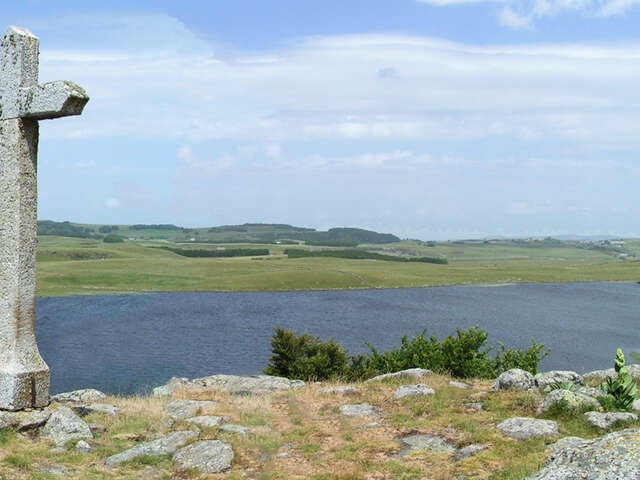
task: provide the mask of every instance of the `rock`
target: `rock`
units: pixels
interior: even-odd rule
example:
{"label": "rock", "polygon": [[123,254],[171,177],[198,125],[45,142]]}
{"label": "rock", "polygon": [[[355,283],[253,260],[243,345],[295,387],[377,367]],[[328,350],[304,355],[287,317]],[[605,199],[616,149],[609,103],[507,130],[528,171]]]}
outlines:
{"label": "rock", "polygon": [[249,427],[233,424],[225,424],[219,428],[219,432],[231,433],[238,434],[242,436],[246,436],[252,429]]}
{"label": "rock", "polygon": [[556,453],[561,450],[568,447],[575,448],[579,448],[586,444],[590,443],[590,441],[579,437],[569,436],[570,437],[565,437],[552,444],[547,447],[551,452]]}
{"label": "rock", "polygon": [[455,454],[454,457],[455,460],[458,461],[475,455],[481,451],[485,450],[487,447],[486,445],[478,444],[472,444],[465,447],[458,449]]}
{"label": "rock", "polygon": [[596,399],[601,396],[605,396],[606,394],[601,390],[597,388],[586,386],[582,386],[574,390],[578,393],[589,396]]}
{"label": "rock", "polygon": [[438,436],[422,434],[417,434],[404,437],[398,439],[405,447],[402,451],[394,456],[399,457],[408,456],[412,452],[418,450],[426,450],[431,452],[444,453],[454,452],[455,448],[452,444],[443,438]]}
{"label": "rock", "polygon": [[597,410],[600,406],[599,402],[592,397],[580,393],[567,390],[558,389],[550,392],[545,398],[540,409],[545,412],[554,407],[555,406],[562,406],[567,409],[575,412],[582,411],[586,409]]}
{"label": "rock", "polygon": [[90,453],[92,451],[92,447],[86,442],[84,440],[80,440],[76,445],[75,448],[76,452],[84,454]]}
{"label": "rock", "polygon": [[449,386],[456,388],[463,389],[470,389],[471,387],[472,386],[468,384],[463,382],[454,381],[450,381],[449,384]]}
{"label": "rock", "polygon": [[359,404],[353,404],[343,405],[339,407],[339,411],[341,415],[349,417],[355,417],[378,416],[380,415],[380,411],[379,407],[371,405],[367,403],[363,403]]}
{"label": "rock", "polygon": [[376,376],[365,381],[368,382],[372,382],[384,380],[389,379],[405,377],[418,379],[429,375],[433,375],[433,372],[430,370],[419,368],[413,368],[392,373],[388,373]]}
{"label": "rock", "polygon": [[230,444],[215,440],[206,440],[197,442],[181,449],[174,454],[173,459],[174,464],[179,471],[184,472],[193,469],[203,474],[213,474],[223,472],[230,469],[234,457],[234,453]]}
{"label": "rock", "polygon": [[106,428],[104,425],[97,423],[89,423],[88,425],[90,429],[93,433],[102,433],[106,432]]}
{"label": "rock", "polygon": [[220,375],[213,375],[207,377],[197,378],[192,380],[181,378],[173,378],[165,385],[154,389],[152,393],[156,396],[170,395],[176,388],[184,388],[188,389],[199,388],[215,390],[231,393],[242,394],[265,394],[282,391],[301,388],[306,384],[302,381],[266,375],[250,376]]}
{"label": "rock", "polygon": [[50,476],[54,476],[65,477],[71,474],[69,470],[62,466],[58,465],[43,467],[39,472],[39,473]]}
{"label": "rock", "polygon": [[464,407],[472,410],[479,411],[483,410],[483,407],[482,403],[476,402],[468,402],[463,404]]}
{"label": "rock", "polygon": [[638,412],[640,412],[640,399],[635,401],[634,402],[632,406],[632,410]]}
{"label": "rock", "polygon": [[489,394],[489,392],[485,391],[480,391],[469,395],[469,398],[472,399],[484,398],[488,396]]}
{"label": "rock", "polygon": [[187,422],[195,424],[202,427],[209,428],[217,427],[229,420],[226,417],[206,415],[208,416],[198,416],[187,419]]}
{"label": "rock", "polygon": [[637,415],[632,413],[614,412],[588,412],[584,414],[587,418],[587,422],[593,426],[603,429],[609,429],[615,422],[622,421],[620,422],[635,421],[639,418]]}
{"label": "rock", "polygon": [[[583,377],[586,380],[593,380],[604,381],[608,377],[617,378],[617,374],[614,368],[608,368],[610,369],[592,371],[584,374]],[[634,364],[628,365],[626,367],[629,373],[634,379],[639,380],[640,378],[640,364]]]}
{"label": "rock", "polygon": [[83,439],[93,439],[89,426],[68,407],[60,406],[57,410],[50,415],[46,423],[42,429],[42,435],[51,440],[59,447],[64,446],[69,441]]}
{"label": "rock", "polygon": [[548,437],[558,435],[558,424],[554,421],[523,417],[515,417],[503,421],[495,427],[500,430],[508,437],[516,439],[525,439],[533,437]]}
{"label": "rock", "polygon": [[535,387],[535,381],[533,375],[527,371],[519,369],[510,369],[510,370],[503,372],[495,381],[492,388],[494,390],[505,390],[510,389],[523,390],[525,391]]}
{"label": "rock", "polygon": [[553,453],[545,462],[544,466],[539,472],[523,480],[609,480],[636,479],[640,478],[640,430],[635,428],[612,433],[600,438],[567,444],[564,448],[552,449]]}
{"label": "rock", "polygon": [[382,425],[378,422],[371,422],[369,423],[364,425],[363,427],[366,428],[377,428],[381,426]]}
{"label": "rock", "polygon": [[567,371],[555,370],[537,374],[534,378],[536,383],[536,386],[545,392],[551,392],[553,384],[561,384],[569,382],[575,385],[584,385],[583,378],[580,374],[573,371]]}
{"label": "rock", "polygon": [[177,431],[155,440],[143,443],[117,454],[108,457],[105,462],[107,467],[112,467],[120,463],[134,459],[138,457],[149,455],[169,455],[173,453],[188,442],[199,437],[199,433],[192,431]]}
{"label": "rock", "polygon": [[82,389],[58,394],[51,397],[51,400],[57,402],[61,403],[68,402],[94,402],[101,399],[107,397],[104,393],[94,389]]}
{"label": "rock", "polygon": [[356,395],[358,394],[358,390],[352,386],[334,386],[332,387],[328,387],[319,389],[318,392],[324,394],[336,394],[345,396]]}
{"label": "rock", "polygon": [[163,411],[173,419],[178,420],[194,417],[204,408],[215,408],[217,402],[209,401],[187,400],[174,400],[165,406]]}
{"label": "rock", "polygon": [[108,404],[97,403],[93,403],[88,405],[83,405],[71,407],[78,415],[82,416],[86,416],[92,413],[102,413],[110,415],[115,416],[121,411],[121,409],[112,405]]}
{"label": "rock", "polygon": [[18,411],[14,412],[4,411],[0,411],[0,429],[12,429],[20,432],[22,431],[34,429],[44,425],[51,415],[57,408],[57,407],[51,405],[44,408],[27,411]]}
{"label": "rock", "polygon": [[399,387],[394,394],[394,398],[399,399],[411,396],[421,396],[432,395],[436,392],[427,385],[423,384],[416,384],[414,385],[404,385]]}

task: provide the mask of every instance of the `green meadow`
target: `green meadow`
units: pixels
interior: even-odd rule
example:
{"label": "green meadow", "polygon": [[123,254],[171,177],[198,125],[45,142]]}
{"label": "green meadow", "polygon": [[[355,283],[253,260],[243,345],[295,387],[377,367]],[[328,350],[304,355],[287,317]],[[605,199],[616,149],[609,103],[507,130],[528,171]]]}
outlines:
{"label": "green meadow", "polygon": [[[167,239],[155,240],[137,239],[114,244],[97,239],[41,235],[38,239],[37,270],[37,296],[85,295],[163,291],[254,291],[383,288],[484,284],[495,285],[522,282],[566,282],[611,281],[636,282],[640,280],[640,240],[626,240],[624,245],[625,259],[620,258],[621,248],[586,248],[577,242],[469,241],[432,243],[405,241],[381,245],[362,245],[358,247],[382,253],[447,258],[449,264],[406,263],[364,259],[318,258],[288,258],[283,252],[289,245],[246,243],[229,243],[226,248],[267,248],[271,255],[256,257],[215,258],[188,258],[156,246],[207,249],[220,249],[226,245],[194,242],[177,244]],[[301,245],[295,248],[321,248]]]}

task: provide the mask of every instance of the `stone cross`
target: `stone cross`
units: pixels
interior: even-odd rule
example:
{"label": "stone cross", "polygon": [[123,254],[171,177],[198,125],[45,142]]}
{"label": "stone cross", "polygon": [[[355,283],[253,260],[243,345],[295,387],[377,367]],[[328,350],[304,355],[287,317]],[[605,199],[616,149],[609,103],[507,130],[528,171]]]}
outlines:
{"label": "stone cross", "polygon": [[38,85],[38,73],[39,39],[27,30],[17,27],[10,27],[2,39],[2,71],[0,77],[0,409],[13,410],[46,406],[49,402],[50,370],[40,355],[35,338],[35,273],[37,222],[37,179],[38,120],[47,119],[80,114],[89,99],[83,89],[71,82],[59,81]]}

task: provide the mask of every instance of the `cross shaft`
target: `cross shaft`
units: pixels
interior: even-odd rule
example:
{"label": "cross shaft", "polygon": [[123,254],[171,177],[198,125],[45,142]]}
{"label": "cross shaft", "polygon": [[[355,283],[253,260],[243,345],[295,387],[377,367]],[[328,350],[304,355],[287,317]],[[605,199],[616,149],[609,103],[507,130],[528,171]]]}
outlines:
{"label": "cross shaft", "polygon": [[2,39],[2,72],[0,76],[0,321],[0,409],[15,410],[46,406],[49,402],[50,370],[39,354],[35,336],[35,309],[37,210],[37,175],[38,120],[80,114],[89,99],[83,89],[71,82],[61,81],[38,85],[38,68],[39,40],[27,30],[11,26]]}

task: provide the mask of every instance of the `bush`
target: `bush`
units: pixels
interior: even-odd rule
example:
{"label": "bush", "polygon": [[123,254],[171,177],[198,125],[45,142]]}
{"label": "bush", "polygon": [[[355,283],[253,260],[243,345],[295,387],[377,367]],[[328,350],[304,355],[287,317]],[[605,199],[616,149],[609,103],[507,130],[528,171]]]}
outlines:
{"label": "bush", "polygon": [[346,350],[332,339],[325,343],[307,333],[298,336],[292,331],[277,327],[271,340],[272,356],[268,365],[264,370],[265,374],[285,377],[290,379],[313,380],[323,380],[343,376],[347,362]]}
{"label": "bush", "polygon": [[513,368],[520,368],[535,374],[540,360],[549,354],[549,350],[542,352],[544,345],[532,341],[533,345],[524,351],[515,349],[508,349],[500,342],[500,349],[494,358],[490,357],[491,348],[485,348],[488,334],[478,327],[472,327],[467,330],[457,329],[457,336],[448,336],[441,342],[432,335],[426,338],[426,330],[410,339],[406,335],[401,338],[401,346],[380,354],[371,344],[367,343],[370,353],[348,356],[345,350],[333,340],[323,344],[319,339],[308,334],[297,336],[295,332],[278,328],[271,340],[272,356],[265,373],[303,380],[314,380],[341,377],[349,381],[366,379],[381,373],[394,372],[411,368],[425,368],[439,373],[461,378],[477,377],[482,378],[494,378],[504,371]]}
{"label": "bush", "polygon": [[109,234],[104,237],[103,242],[106,243],[119,243],[124,242],[124,239],[120,236],[112,234]]}

